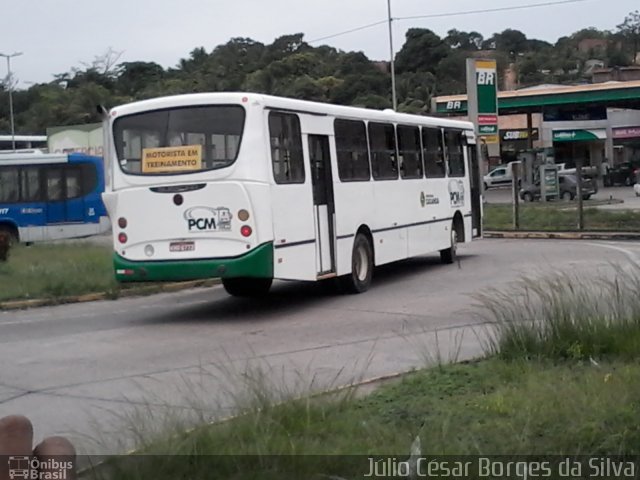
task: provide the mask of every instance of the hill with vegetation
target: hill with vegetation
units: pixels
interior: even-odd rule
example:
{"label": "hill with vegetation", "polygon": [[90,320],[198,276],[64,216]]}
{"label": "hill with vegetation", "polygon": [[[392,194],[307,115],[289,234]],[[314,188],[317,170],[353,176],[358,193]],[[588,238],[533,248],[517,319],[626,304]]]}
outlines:
{"label": "hill with vegetation", "polygon": [[[249,38],[235,38],[208,51],[204,46],[196,48],[173,68],[166,69],[157,63],[144,61],[118,62],[120,54],[112,50],[95,58],[93,62],[54,76],[54,80],[13,92],[16,134],[42,134],[47,127],[100,121],[95,105],[102,104],[109,107],[134,100],[172,94],[212,91],[247,91],[381,109],[391,106],[389,64],[370,60],[363,52],[344,52],[327,45],[313,46],[306,42],[302,33],[280,36],[269,46]],[[497,58],[500,72],[511,72],[513,88],[545,83],[575,84],[589,82],[593,68],[625,66],[640,63],[640,13],[636,11],[629,14],[614,32],[589,28],[561,38],[554,44],[528,37],[518,30],[509,29],[485,39],[480,33],[450,30],[443,39],[429,29],[413,28],[407,31],[405,41],[395,58],[399,111],[427,114],[433,95],[461,93],[465,91],[465,59],[471,56]],[[9,133],[8,81],[0,90],[0,132]]]}

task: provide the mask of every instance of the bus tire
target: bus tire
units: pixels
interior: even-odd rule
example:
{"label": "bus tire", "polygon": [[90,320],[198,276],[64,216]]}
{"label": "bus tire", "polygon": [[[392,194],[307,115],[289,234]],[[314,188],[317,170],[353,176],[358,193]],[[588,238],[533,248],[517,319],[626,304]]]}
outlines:
{"label": "bus tire", "polygon": [[6,235],[8,239],[10,247],[15,245],[15,244],[19,243],[19,235],[17,230],[13,226],[4,224],[6,225],[0,225],[0,236]]}
{"label": "bus tire", "polygon": [[351,273],[339,278],[340,289],[345,292],[350,293],[362,293],[368,290],[371,284],[374,266],[373,251],[371,244],[367,236],[359,232],[355,238],[352,255],[352,264]]}
{"label": "bus tire", "polygon": [[458,236],[457,229],[455,223],[451,226],[450,242],[451,246],[448,248],[440,251],[440,256],[442,264],[451,264],[455,262],[457,258],[457,254]]}
{"label": "bus tire", "polygon": [[223,278],[222,283],[227,293],[233,296],[242,297],[257,297],[265,295],[269,292],[273,279],[269,278],[259,278],[240,277],[236,278]]}

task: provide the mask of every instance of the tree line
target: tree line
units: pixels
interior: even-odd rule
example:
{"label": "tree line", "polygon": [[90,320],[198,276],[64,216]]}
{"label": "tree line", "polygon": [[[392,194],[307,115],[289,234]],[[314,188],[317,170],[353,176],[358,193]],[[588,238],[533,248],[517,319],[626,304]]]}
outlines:
{"label": "tree line", "polygon": [[[195,48],[174,67],[165,69],[157,63],[144,61],[118,62],[119,54],[111,49],[91,62],[54,76],[53,81],[33,85],[26,89],[13,91],[14,115],[17,134],[42,134],[47,127],[96,122],[100,120],[95,106],[101,104],[108,107],[136,100],[174,94],[213,91],[244,91],[380,109],[391,107],[389,63],[372,61],[362,52],[346,52],[327,45],[313,46],[306,42],[302,33],[281,36],[267,45],[249,38],[235,38],[208,51],[203,47]],[[463,93],[466,87],[465,60],[471,56],[495,57],[500,73],[509,67],[516,72],[519,87],[543,83],[570,84],[587,81],[589,61],[597,60],[606,66],[628,66],[640,61],[640,13],[636,11],[629,14],[615,31],[604,31],[593,28],[584,29],[559,39],[554,43],[528,38],[519,30],[507,29],[488,38],[475,31],[468,32],[452,29],[442,38],[429,29],[413,28],[407,31],[404,43],[395,58],[398,110],[413,113],[428,113],[432,96]],[[0,89],[0,133],[9,133],[8,78]],[[598,40],[586,49],[584,40]]]}

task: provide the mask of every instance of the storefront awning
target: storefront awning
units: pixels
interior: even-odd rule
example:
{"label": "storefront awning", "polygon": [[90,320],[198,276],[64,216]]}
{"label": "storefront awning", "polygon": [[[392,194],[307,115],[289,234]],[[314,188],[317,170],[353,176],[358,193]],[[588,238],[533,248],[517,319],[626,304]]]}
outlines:
{"label": "storefront awning", "polygon": [[553,142],[570,142],[583,141],[606,140],[606,129],[591,129],[589,130],[577,129],[575,130],[559,130],[553,131]]}

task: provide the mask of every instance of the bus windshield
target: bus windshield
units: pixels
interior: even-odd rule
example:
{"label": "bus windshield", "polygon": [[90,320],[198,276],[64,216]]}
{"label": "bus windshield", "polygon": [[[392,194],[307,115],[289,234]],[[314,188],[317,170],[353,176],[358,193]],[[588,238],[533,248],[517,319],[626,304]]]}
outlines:
{"label": "bus windshield", "polygon": [[243,107],[236,105],[212,105],[165,109],[124,116],[115,120],[113,129],[116,150],[120,167],[125,173],[134,174],[155,175],[189,173],[224,168],[234,163],[237,157],[244,127],[245,111]]}

